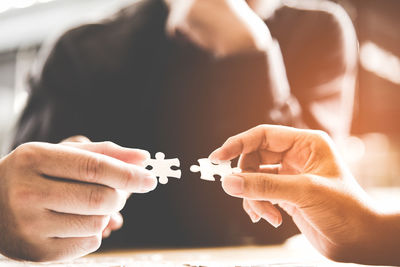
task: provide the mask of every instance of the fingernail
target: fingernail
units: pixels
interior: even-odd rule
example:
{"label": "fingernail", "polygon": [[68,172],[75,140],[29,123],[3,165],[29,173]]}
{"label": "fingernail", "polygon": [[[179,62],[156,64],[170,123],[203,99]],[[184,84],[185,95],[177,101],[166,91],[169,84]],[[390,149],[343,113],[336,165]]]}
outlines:
{"label": "fingernail", "polygon": [[111,234],[111,230],[107,229],[103,231],[102,236],[104,238],[108,238]]}
{"label": "fingernail", "polygon": [[253,223],[257,223],[259,222],[261,218],[253,212],[248,212],[250,218]]}
{"label": "fingernail", "polygon": [[213,158],[209,158],[211,162],[211,163],[216,164],[221,164],[225,162],[218,159]]}
{"label": "fingernail", "polygon": [[231,195],[240,195],[243,193],[244,185],[244,179],[238,176],[227,176],[223,178],[222,184],[223,188],[226,192],[227,193]]}
{"label": "fingernail", "polygon": [[148,151],[139,149],[136,149],[128,148],[136,155],[140,154],[139,155],[140,159],[135,158],[134,160],[129,162],[129,163],[142,167],[147,167],[148,163],[148,162],[151,158],[151,154]]}
{"label": "fingernail", "polygon": [[282,223],[279,217],[273,214],[268,213],[264,213],[261,217],[265,219],[267,221],[273,226],[276,228],[278,228]]}
{"label": "fingernail", "polygon": [[151,158],[151,156],[150,152],[149,152],[145,150],[141,150],[145,158],[145,160],[147,160]]}
{"label": "fingernail", "polygon": [[143,166],[147,164],[147,161],[151,159],[151,155],[150,152],[149,152],[145,150],[137,149],[133,149],[136,153],[139,152],[143,158],[142,158],[140,162],[135,161],[135,164],[145,167],[147,166]]}
{"label": "fingernail", "polygon": [[208,158],[211,162],[215,164],[220,164],[224,162],[220,160],[221,159],[216,158],[216,156],[218,149],[216,150],[210,154]]}
{"label": "fingernail", "polygon": [[143,178],[140,187],[140,192],[142,193],[146,193],[152,191],[156,188],[158,183],[157,179],[155,175],[149,171],[146,171],[146,173]]}

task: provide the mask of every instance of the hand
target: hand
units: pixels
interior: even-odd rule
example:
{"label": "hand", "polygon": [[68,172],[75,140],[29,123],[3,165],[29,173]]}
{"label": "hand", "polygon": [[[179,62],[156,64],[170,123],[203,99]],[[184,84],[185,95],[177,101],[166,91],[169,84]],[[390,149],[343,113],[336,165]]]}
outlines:
{"label": "hand", "polygon": [[255,50],[266,50],[272,42],[272,38],[269,31],[268,27],[248,5],[245,0],[165,0],[169,6],[170,11],[167,23],[167,32],[172,36],[178,36],[182,35],[193,43],[217,56],[226,56],[237,53]]}
{"label": "hand", "polygon": [[319,131],[303,130],[280,126],[263,125],[228,139],[223,146],[212,153],[209,158],[214,162],[230,160],[240,155],[239,165],[243,173],[225,177],[222,182],[225,192],[235,197],[244,198],[244,208],[254,222],[263,218],[275,226],[280,225],[282,218],[280,213],[271,203],[276,203],[286,211],[292,218],[301,231],[320,252],[329,258],[340,261],[374,264],[400,263],[400,259],[397,252],[400,229],[400,216],[395,214],[389,215],[378,212],[366,194],[358,185],[340,158],[331,140],[326,134]]}
{"label": "hand", "polygon": [[0,161],[0,209],[2,216],[0,223],[0,231],[1,235],[0,250],[2,254],[12,258],[35,261],[45,261],[69,259],[85,255],[98,249],[101,243],[102,232],[109,223],[111,217],[124,207],[128,192],[137,193],[144,193],[154,189],[157,184],[157,180],[150,172],[143,168],[143,163],[149,156],[146,151],[124,148],[108,142],[102,143],[80,143],[64,142],[58,145],[45,143],[29,143],[22,145]]}
{"label": "hand", "polygon": [[[112,231],[115,231],[121,228],[123,224],[123,218],[120,212],[118,212],[110,216],[110,219],[108,224],[103,231],[102,236],[104,238],[108,238],[111,234]],[[91,143],[90,139],[85,136],[77,135],[79,136],[72,136],[66,139],[61,142],[63,144],[67,144],[71,142],[84,143]],[[130,194],[127,194],[127,198],[129,198]]]}

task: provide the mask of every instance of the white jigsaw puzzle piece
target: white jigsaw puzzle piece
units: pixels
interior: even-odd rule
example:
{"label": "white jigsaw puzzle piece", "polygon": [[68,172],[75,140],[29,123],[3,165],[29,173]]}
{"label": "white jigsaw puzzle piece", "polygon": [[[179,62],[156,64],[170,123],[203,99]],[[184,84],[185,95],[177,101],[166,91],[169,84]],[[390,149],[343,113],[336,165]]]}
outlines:
{"label": "white jigsaw puzzle piece", "polygon": [[241,172],[240,168],[232,168],[231,165],[231,161],[221,162],[223,163],[217,164],[213,164],[208,158],[198,159],[199,165],[192,165],[190,168],[191,172],[198,172],[202,173],[200,178],[207,181],[216,181],[215,177],[213,176],[217,175],[221,177],[221,179],[226,176],[232,174]]}
{"label": "white jigsaw puzzle piece", "polygon": [[146,166],[151,166],[152,168],[150,171],[154,173],[155,176],[159,177],[159,182],[162,184],[167,184],[168,182],[168,177],[170,177],[180,179],[181,177],[181,170],[172,170],[171,167],[180,167],[180,162],[178,158],[172,159],[165,159],[165,154],[161,152],[158,152],[155,157],[155,159],[150,159],[145,162]]}

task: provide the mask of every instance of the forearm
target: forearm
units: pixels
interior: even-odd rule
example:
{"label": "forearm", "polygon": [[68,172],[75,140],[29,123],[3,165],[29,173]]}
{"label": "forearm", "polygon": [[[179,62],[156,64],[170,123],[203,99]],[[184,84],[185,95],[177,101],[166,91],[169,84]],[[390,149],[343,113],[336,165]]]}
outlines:
{"label": "forearm", "polygon": [[400,252],[399,254],[400,246],[400,212],[396,213],[388,214],[382,214],[378,215],[378,224],[373,230],[372,228],[373,233],[370,233],[376,238],[376,242],[370,244],[372,245],[371,253],[365,253],[367,258],[370,257],[370,263],[384,265],[391,265],[400,266]]}

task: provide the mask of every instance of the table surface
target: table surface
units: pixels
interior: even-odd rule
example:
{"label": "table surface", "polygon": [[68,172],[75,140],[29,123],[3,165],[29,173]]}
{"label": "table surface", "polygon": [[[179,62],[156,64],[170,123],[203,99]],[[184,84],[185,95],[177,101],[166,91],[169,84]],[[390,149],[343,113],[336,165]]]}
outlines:
{"label": "table surface", "polygon": [[57,267],[70,266],[89,267],[93,266],[108,267],[134,267],[138,266],[143,267],[152,266],[159,267],[218,267],[308,267],[331,266],[363,266],[354,264],[345,264],[335,263],[326,259],[313,249],[305,239],[301,235],[288,240],[285,244],[277,246],[256,246],[234,247],[212,248],[186,249],[151,249],[115,251],[96,253],[70,262],[39,264],[12,261],[5,258],[0,259],[0,267],[35,266],[52,266]]}

